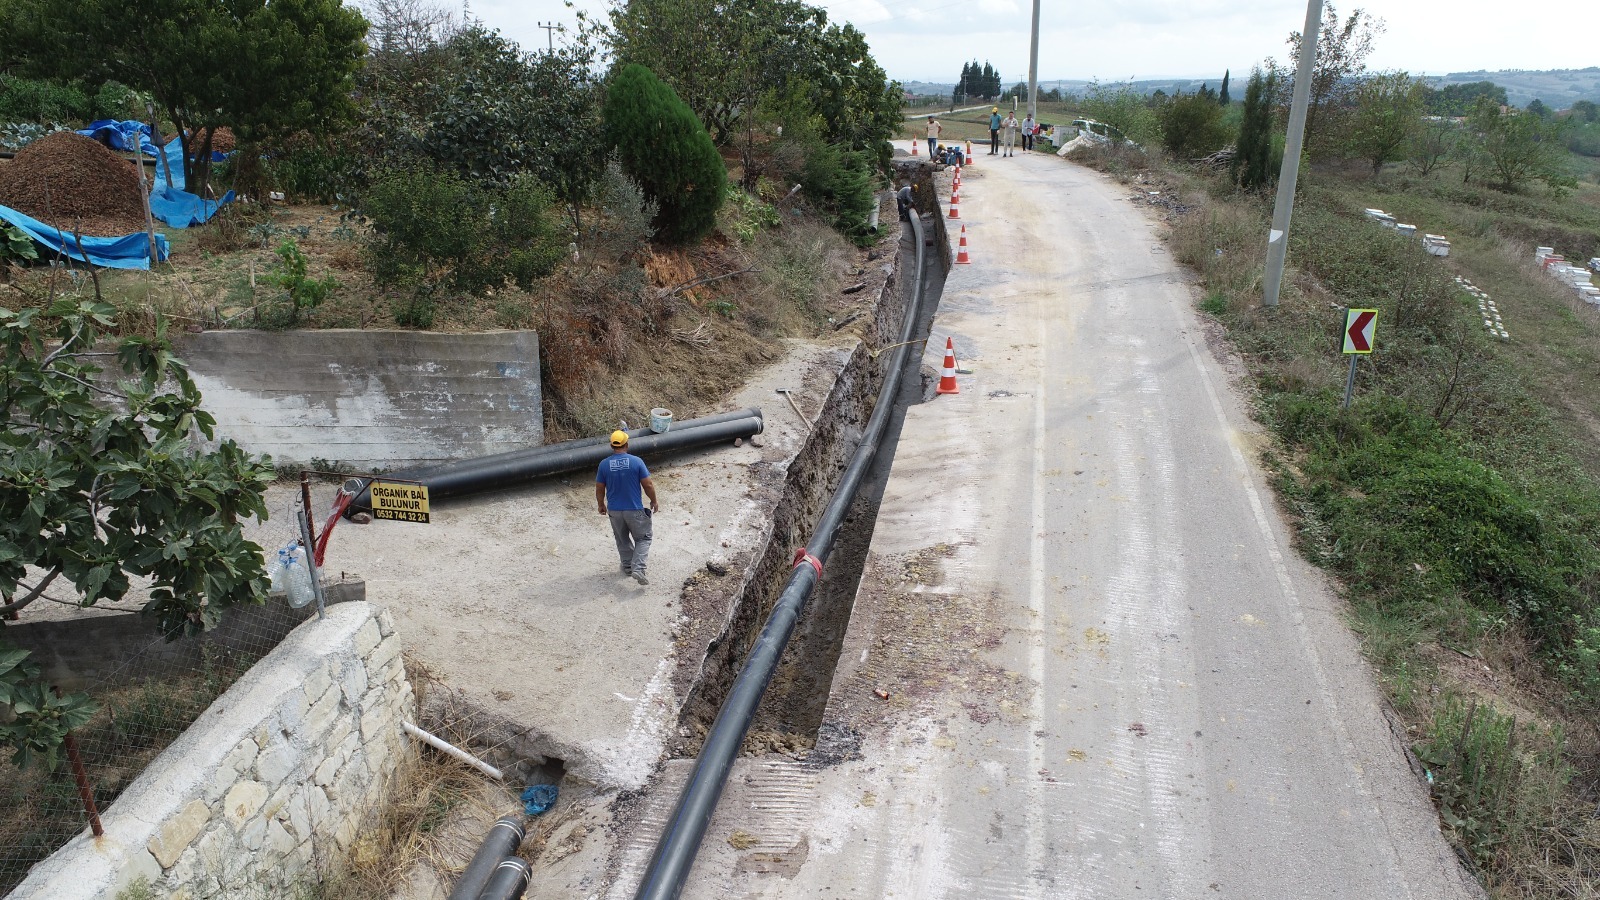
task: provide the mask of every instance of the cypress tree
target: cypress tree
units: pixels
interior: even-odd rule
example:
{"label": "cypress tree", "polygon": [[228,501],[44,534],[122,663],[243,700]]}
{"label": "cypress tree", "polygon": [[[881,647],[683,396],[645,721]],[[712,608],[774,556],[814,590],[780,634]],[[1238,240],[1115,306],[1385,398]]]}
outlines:
{"label": "cypress tree", "polygon": [[964,100],[971,91],[971,77],[972,67],[970,63],[964,63],[960,78],[955,89],[955,99],[960,100]]}
{"label": "cypress tree", "polygon": [[676,93],[648,69],[638,64],[627,64],[616,74],[608,88],[603,108],[605,143],[616,151],[623,170],[639,184],[647,198],[659,204],[655,224],[657,236],[666,242],[690,243],[711,232],[726,189],[726,169],[706,129]]}
{"label": "cypress tree", "polygon": [[1225,107],[1231,104],[1230,89],[1229,91],[1231,70],[1225,69],[1225,74],[1221,86],[1219,96],[1219,104]]}
{"label": "cypress tree", "polygon": [[999,93],[997,76],[992,66],[986,60],[982,70],[982,87],[981,94],[986,99],[996,97]]}
{"label": "cypress tree", "polygon": [[1267,185],[1272,179],[1271,160],[1273,141],[1272,80],[1258,69],[1253,72],[1248,83],[1239,135],[1236,146],[1236,155],[1232,164],[1232,175],[1235,182],[1245,189],[1254,189]]}

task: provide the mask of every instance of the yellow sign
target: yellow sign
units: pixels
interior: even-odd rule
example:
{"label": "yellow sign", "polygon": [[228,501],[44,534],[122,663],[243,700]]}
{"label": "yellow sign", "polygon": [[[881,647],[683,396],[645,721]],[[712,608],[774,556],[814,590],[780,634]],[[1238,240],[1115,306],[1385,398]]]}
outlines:
{"label": "yellow sign", "polygon": [[424,485],[380,482],[376,480],[369,485],[373,518],[409,522],[430,523],[428,488]]}

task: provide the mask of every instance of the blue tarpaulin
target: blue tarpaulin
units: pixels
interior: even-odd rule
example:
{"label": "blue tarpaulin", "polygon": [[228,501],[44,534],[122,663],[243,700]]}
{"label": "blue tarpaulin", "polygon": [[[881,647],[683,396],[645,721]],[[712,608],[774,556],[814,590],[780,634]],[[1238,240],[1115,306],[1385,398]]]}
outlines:
{"label": "blue tarpaulin", "polygon": [[[143,232],[117,237],[82,237],[80,251],[78,238],[7,207],[0,206],[0,219],[18,227],[46,249],[46,254],[50,259],[63,252],[75,260],[82,260],[86,254],[90,263],[109,268],[132,269],[148,269],[150,264],[149,255],[149,236]],[[157,234],[155,238],[158,261],[166,260],[171,249],[166,236]]]}
{"label": "blue tarpaulin", "polygon": [[150,208],[154,217],[175,228],[183,228],[206,223],[223,205],[232,201],[236,195],[230,190],[219,200],[207,200],[175,188],[167,188],[164,180],[159,180],[149,199]]}
{"label": "blue tarpaulin", "polygon": [[156,146],[153,142],[150,125],[134,120],[96,120],[86,129],[80,130],[76,133],[90,137],[116,150],[132,152],[136,149],[151,156],[158,156]]}

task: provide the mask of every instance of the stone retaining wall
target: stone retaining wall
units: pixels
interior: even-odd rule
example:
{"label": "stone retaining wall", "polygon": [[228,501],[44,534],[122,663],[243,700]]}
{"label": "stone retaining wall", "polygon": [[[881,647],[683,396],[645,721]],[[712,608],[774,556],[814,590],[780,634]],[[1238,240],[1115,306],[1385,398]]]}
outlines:
{"label": "stone retaining wall", "polygon": [[113,900],[119,891],[145,878],[158,896],[187,900],[282,897],[315,866],[333,860],[349,848],[364,817],[382,797],[411,751],[399,723],[413,714],[414,698],[401,661],[401,644],[389,612],[379,612],[366,602],[348,602],[328,609],[326,619],[305,622],[216,701],[189,730],[156,759],[101,816],[106,834],[97,840],[87,830],[33,869],[9,900]]}

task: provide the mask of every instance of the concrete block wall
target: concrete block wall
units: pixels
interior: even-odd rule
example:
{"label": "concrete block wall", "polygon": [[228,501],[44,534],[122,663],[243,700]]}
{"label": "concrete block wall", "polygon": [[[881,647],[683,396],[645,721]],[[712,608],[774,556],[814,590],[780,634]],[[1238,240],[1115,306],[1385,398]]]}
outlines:
{"label": "concrete block wall", "polygon": [[330,607],[326,619],[306,621],[228,690],[102,814],[105,835],[97,840],[87,830],[33,869],[9,900],[114,900],[118,892],[145,878],[158,896],[184,900],[285,897],[315,866],[334,860],[350,848],[366,816],[375,808],[413,752],[399,724],[414,713],[415,700],[401,661],[401,643],[390,614],[362,601]]}

